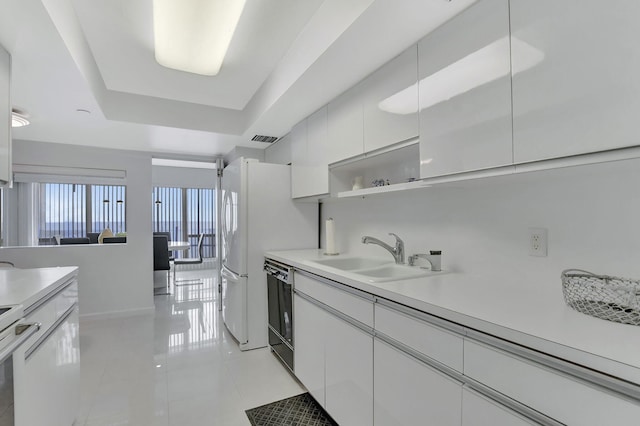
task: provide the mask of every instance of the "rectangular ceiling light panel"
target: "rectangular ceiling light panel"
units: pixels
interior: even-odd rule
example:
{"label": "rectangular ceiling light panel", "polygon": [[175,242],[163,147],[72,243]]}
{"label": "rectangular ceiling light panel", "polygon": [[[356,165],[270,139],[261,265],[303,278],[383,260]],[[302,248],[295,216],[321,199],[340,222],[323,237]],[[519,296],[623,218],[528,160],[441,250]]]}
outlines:
{"label": "rectangular ceiling light panel", "polygon": [[153,9],[155,52],[156,61],[161,65],[170,68],[187,72],[210,76],[218,74],[245,4],[245,0],[153,0]]}

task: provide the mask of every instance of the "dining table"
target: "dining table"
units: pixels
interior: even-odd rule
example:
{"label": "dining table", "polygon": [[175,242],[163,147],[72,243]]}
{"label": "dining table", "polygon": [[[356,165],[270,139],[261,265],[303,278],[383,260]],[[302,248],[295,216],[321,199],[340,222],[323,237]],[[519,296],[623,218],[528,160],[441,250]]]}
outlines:
{"label": "dining table", "polygon": [[190,247],[190,243],[187,241],[169,241],[168,243],[168,247],[169,251],[181,251],[188,250]]}

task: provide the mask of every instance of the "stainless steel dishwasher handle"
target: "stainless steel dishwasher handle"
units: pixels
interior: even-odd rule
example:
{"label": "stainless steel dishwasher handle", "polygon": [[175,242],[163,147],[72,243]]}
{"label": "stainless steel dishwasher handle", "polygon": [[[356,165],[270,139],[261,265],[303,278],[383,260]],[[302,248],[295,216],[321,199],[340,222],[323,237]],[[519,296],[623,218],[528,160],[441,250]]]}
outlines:
{"label": "stainless steel dishwasher handle", "polygon": [[0,352],[0,362],[4,361],[7,358],[11,355],[27,340],[40,329],[41,325],[40,323],[31,323],[27,324],[20,324],[16,326],[16,334],[20,336],[17,338],[5,348]]}

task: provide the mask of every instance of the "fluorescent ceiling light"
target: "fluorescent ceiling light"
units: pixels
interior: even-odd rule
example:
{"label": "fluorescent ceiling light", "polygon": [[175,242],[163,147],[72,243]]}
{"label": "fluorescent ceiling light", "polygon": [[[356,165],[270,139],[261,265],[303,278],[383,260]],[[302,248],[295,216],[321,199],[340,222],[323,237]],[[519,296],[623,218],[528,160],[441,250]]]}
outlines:
{"label": "fluorescent ceiling light", "polygon": [[12,115],[11,113],[12,121],[12,127],[21,127],[26,126],[30,124],[30,122],[25,114],[17,111],[18,110],[12,110]]}
{"label": "fluorescent ceiling light", "polygon": [[[379,109],[386,112],[402,115],[416,113],[418,109],[418,99],[416,99],[416,84],[419,84],[419,109],[425,109],[446,101],[510,74],[516,75],[535,66],[544,60],[544,52],[514,37],[510,41],[508,36],[495,41],[424,78],[417,83],[381,101],[378,105]],[[513,64],[513,72],[509,61],[510,49],[517,50],[519,54],[519,62]]]}
{"label": "fluorescent ceiling light", "polygon": [[155,166],[176,167],[191,168],[216,169],[216,163],[181,160],[166,159],[156,158],[152,158],[152,165]]}
{"label": "fluorescent ceiling light", "polygon": [[160,65],[170,68],[187,72],[209,76],[218,74],[245,4],[245,0],[153,0],[153,8],[155,51],[155,58]]}

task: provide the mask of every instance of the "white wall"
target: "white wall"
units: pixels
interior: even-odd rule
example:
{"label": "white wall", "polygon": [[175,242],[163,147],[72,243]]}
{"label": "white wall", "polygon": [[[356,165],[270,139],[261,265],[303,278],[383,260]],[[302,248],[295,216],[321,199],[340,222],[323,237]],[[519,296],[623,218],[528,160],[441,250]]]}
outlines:
{"label": "white wall", "polygon": [[[561,298],[560,272],[567,268],[580,268],[599,273],[640,279],[640,159],[619,162],[487,179],[452,187],[428,188],[400,193],[382,194],[364,199],[346,199],[328,202],[323,205],[323,219],[333,217],[336,223],[338,249],[343,252],[386,257],[390,255],[380,247],[360,244],[362,235],[372,235],[390,243],[394,240],[386,233],[395,232],[405,240],[407,255],[443,249],[443,269],[472,273],[491,273],[501,269],[511,272],[513,280],[510,284],[517,286],[522,274],[537,274],[541,286],[552,286]],[[548,257],[532,257],[528,255],[528,227],[543,227],[548,229]]]}
{"label": "white wall", "polygon": [[153,186],[177,187],[188,188],[215,188],[217,176],[215,169],[193,168],[178,167],[158,166],[152,166],[152,180]]}
{"label": "white wall", "polygon": [[79,265],[79,305],[81,315],[95,317],[138,313],[154,309],[153,296],[152,231],[152,186],[151,155],[146,153],[16,140],[14,144],[13,162],[19,164],[110,169],[125,170],[127,182],[127,245],[108,245],[0,248],[0,259],[12,261],[20,268]]}

